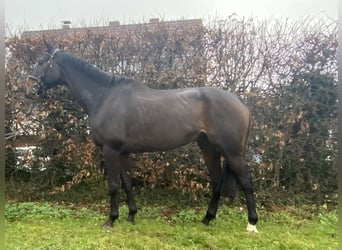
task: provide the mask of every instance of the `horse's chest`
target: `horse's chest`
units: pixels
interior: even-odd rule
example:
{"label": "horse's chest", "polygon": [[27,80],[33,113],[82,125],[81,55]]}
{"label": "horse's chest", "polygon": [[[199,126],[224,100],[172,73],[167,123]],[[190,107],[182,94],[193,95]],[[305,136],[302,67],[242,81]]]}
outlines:
{"label": "horse's chest", "polygon": [[118,119],[113,119],[113,117],[108,117],[104,118],[95,116],[93,119],[90,119],[90,125],[92,133],[93,138],[96,144],[100,145],[101,146],[105,144],[107,144],[120,145],[124,139],[124,135],[125,133],[123,124],[122,120]]}

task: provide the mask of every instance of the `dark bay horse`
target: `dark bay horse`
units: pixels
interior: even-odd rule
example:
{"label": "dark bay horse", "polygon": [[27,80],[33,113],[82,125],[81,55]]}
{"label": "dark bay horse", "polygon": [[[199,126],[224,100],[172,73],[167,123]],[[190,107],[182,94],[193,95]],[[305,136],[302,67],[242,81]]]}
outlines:
{"label": "dark bay horse", "polygon": [[[161,151],[173,149],[196,140],[202,152],[211,180],[212,193],[207,212],[202,222],[207,225],[216,215],[220,196],[234,196],[239,183],[245,195],[248,211],[248,221],[247,232],[257,232],[256,225],[258,219],[252,185],[252,178],[243,156],[250,125],[250,114],[248,109],[242,101],[235,95],[219,89],[207,87],[170,90],[155,90],[139,83],[132,79],[107,73],[75,56],[53,47],[45,42],[47,49],[43,56],[37,62],[25,85],[27,97],[34,93],[44,96],[47,90],[59,84],[66,84],[75,98],[80,104],[88,115],[93,138],[95,143],[102,149],[107,173],[111,207],[109,217],[104,226],[110,228],[119,215],[118,210],[119,205],[118,194],[121,181],[127,196],[129,210],[128,221],[133,222],[137,210],[132,191],[132,183],[128,159],[130,153]],[[221,164],[221,156],[224,160]]]}

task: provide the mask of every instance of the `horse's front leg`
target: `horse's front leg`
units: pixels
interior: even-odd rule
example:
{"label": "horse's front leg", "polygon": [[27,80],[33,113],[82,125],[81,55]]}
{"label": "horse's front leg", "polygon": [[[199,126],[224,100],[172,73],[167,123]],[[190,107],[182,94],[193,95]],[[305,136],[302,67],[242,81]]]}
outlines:
{"label": "horse's front leg", "polygon": [[134,217],[137,212],[137,208],[134,199],[132,188],[132,180],[129,161],[128,158],[128,154],[122,154],[121,159],[121,178],[125,192],[127,197],[127,201],[129,210],[129,214],[127,218],[127,221],[134,223]]}
{"label": "horse's front leg", "polygon": [[119,199],[120,177],[120,171],[121,167],[120,160],[120,152],[117,151],[108,146],[104,146],[103,149],[104,158],[105,162],[105,166],[108,180],[108,189],[110,197],[110,214],[108,219],[103,226],[106,228],[112,227],[113,223],[119,216],[119,209],[118,211],[119,203]]}

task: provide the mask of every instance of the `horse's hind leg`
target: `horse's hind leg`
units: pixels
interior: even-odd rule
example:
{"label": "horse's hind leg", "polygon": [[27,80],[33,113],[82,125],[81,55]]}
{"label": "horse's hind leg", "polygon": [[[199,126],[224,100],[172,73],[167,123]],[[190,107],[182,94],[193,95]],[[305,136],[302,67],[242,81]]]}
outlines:
{"label": "horse's hind leg", "polygon": [[210,177],[211,183],[212,193],[207,212],[202,222],[203,224],[208,225],[210,221],[216,217],[218,205],[220,199],[220,195],[221,175],[222,177],[221,168],[221,155],[209,141],[205,135],[202,135],[198,140],[198,144],[201,150],[204,157],[205,163],[208,169]]}
{"label": "horse's hind leg", "polygon": [[127,221],[134,223],[134,217],[137,211],[137,208],[135,203],[133,194],[132,189],[132,179],[131,175],[130,166],[128,158],[128,154],[123,154],[121,157],[121,163],[122,167],[120,173],[123,186],[123,188],[125,191],[127,197],[127,201],[129,210],[129,214],[127,218]]}
{"label": "horse's hind leg", "polygon": [[247,205],[248,213],[248,220],[247,231],[252,232],[258,232],[256,228],[256,224],[258,220],[258,217],[256,211],[256,206],[255,202],[253,189],[252,184],[252,179],[250,171],[245,162],[245,161],[241,155],[237,155],[225,154],[225,157],[232,171],[237,179],[243,190],[245,197]]}

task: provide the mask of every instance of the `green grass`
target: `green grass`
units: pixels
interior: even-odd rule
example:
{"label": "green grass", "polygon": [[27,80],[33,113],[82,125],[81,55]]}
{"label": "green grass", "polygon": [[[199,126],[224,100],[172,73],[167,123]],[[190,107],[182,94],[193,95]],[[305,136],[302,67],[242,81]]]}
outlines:
{"label": "green grass", "polygon": [[338,245],[337,232],[337,212],[324,209],[314,212],[309,209],[289,208],[270,213],[259,209],[260,220],[258,224],[259,234],[250,234],[245,232],[246,224],[246,212],[236,207],[221,205],[216,220],[213,220],[210,226],[205,226],[200,223],[206,209],[206,205],[200,205],[196,207],[180,205],[174,200],[168,204],[139,201],[138,204],[140,209],[136,217],[136,224],[132,225],[125,221],[127,214],[127,208],[123,203],[120,207],[120,218],[111,230],[102,229],[102,224],[106,218],[105,212],[106,201],[97,204],[77,205],[70,203],[25,202],[7,204],[5,208],[5,223],[6,227],[5,240],[5,249],[123,249],[276,249],[337,249]]}

